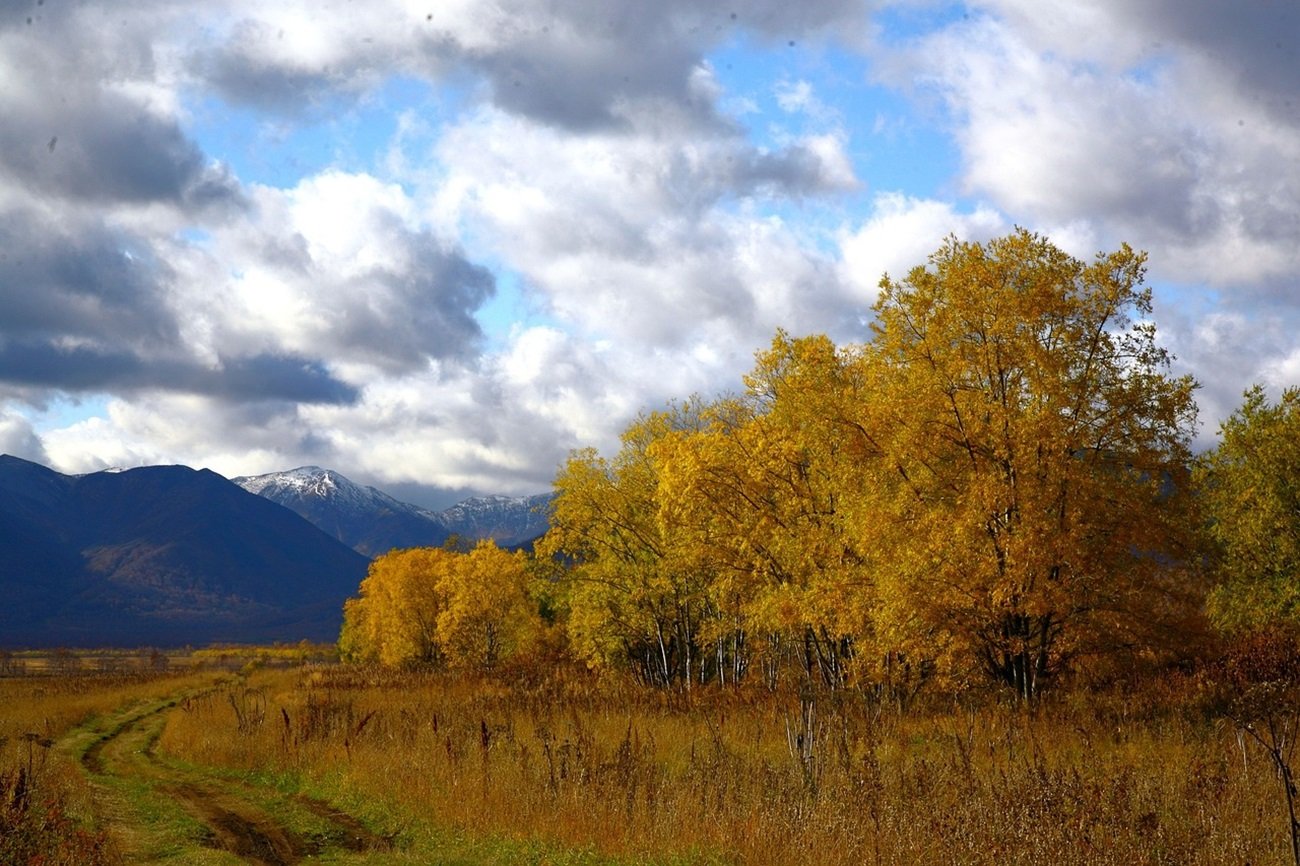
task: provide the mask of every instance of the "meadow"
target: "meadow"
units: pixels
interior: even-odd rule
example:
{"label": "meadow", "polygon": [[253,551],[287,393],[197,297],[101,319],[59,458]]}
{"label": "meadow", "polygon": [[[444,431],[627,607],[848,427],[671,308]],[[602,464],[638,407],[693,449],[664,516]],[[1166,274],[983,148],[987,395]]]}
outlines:
{"label": "meadow", "polygon": [[210,675],[164,665],[156,654],[107,653],[98,655],[34,653],[7,657],[0,681],[0,807],[0,863],[94,864],[118,861],[98,814],[95,794],[68,741],[74,730],[127,707],[138,706],[206,681]]}
{"label": "meadow", "polygon": [[429,829],[541,847],[537,862],[556,861],[562,851],[582,862],[787,864],[906,864],[953,863],[1164,864],[1281,863],[1291,858],[1285,802],[1274,763],[1224,712],[1224,686],[1197,676],[1166,676],[1133,686],[1059,696],[1029,707],[988,694],[885,701],[853,691],[776,693],[761,689],[645,690],[573,672],[535,680],[483,679],[365,667],[320,667],[257,673],[170,716],[159,745],[185,761],[229,769],[336,802],[417,851]]}
{"label": "meadow", "polygon": [[[57,671],[0,678],[0,863],[292,862],[312,856],[338,863],[933,864],[1260,864],[1293,862],[1285,794],[1274,759],[1243,726],[1240,683],[1212,670],[1165,672],[1099,687],[1063,689],[1029,706],[995,690],[891,696],[852,689],[725,687],[653,689],[572,667],[481,676],[330,663],[250,656],[236,673],[220,669],[210,655],[129,669]],[[244,802],[292,839],[280,855],[223,846],[199,797],[240,813]],[[1285,701],[1257,716],[1256,734],[1295,720]],[[137,740],[110,758],[114,736],[132,729]],[[358,844],[342,844],[339,827],[354,828]],[[312,807],[295,817],[287,803]]]}

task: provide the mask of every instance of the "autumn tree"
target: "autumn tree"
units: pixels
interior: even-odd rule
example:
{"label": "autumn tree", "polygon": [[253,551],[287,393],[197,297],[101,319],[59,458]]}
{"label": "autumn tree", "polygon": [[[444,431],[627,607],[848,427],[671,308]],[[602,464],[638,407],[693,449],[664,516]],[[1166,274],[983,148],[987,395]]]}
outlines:
{"label": "autumn tree", "polygon": [[1195,409],[1192,379],[1175,377],[1150,321],[1151,294],[1142,284],[1145,257],[1125,246],[1085,264],[1031,233],[1020,231],[985,245],[950,241],[902,280],[883,279],[869,342],[840,348],[824,337],[791,338],[782,332],[759,358],[741,396],[642,417],[625,432],[620,453],[608,460],[591,451],[577,453],[559,473],[551,531],[538,550],[571,563],[569,632],[576,648],[595,663],[626,662],[651,682],[740,677],[753,658],[767,665],[799,654],[805,674],[833,686],[868,672],[861,660],[988,673],[1030,698],[1073,658],[1117,650],[1151,651],[1195,616],[1201,599],[1187,469]]}
{"label": "autumn tree", "polygon": [[699,425],[699,407],[690,403],[640,418],[623,433],[621,450],[610,460],[589,449],[574,453],[557,475],[549,532],[537,545],[538,556],[560,557],[573,564],[567,573],[570,641],[576,652],[594,666],[627,664],[643,679],[652,683],[691,682],[700,660],[699,629],[707,613],[706,575],[697,570],[691,550],[660,507],[660,465],[652,450],[653,444],[674,432]]}
{"label": "autumn tree", "polygon": [[702,567],[711,573],[710,594],[717,616],[705,625],[723,680],[730,660],[732,679],[742,676],[751,656],[759,661],[770,683],[786,659],[799,660],[805,675],[832,687],[846,682],[858,637],[865,633],[873,594],[861,535],[847,524],[845,502],[854,495],[859,439],[844,425],[848,407],[861,398],[854,381],[850,354],[822,336],[795,339],[780,331],[767,351],[760,353],[742,398],[712,405],[706,426],[666,437],[654,446],[661,461],[662,508],[673,510],[678,530],[700,554]]}
{"label": "autumn tree", "polygon": [[1243,404],[1220,427],[1220,445],[1204,457],[1198,467],[1199,486],[1209,519],[1208,531],[1217,548],[1218,583],[1210,597],[1210,615],[1216,626],[1229,632],[1273,626],[1300,627],[1300,388],[1286,389],[1277,403],[1270,403],[1259,385],[1246,392]]}
{"label": "autumn tree", "polygon": [[503,660],[527,651],[537,632],[538,622],[536,606],[527,593],[529,576],[525,553],[503,551],[492,540],[483,540],[467,553],[455,557],[438,581],[444,603],[436,621],[437,636],[451,665],[471,669],[491,669]]}
{"label": "autumn tree", "polygon": [[875,454],[864,497],[863,528],[885,552],[892,567],[881,572],[879,618],[892,641],[918,635],[945,648],[951,660],[973,657],[986,672],[1029,698],[1073,656],[1148,642],[1149,626],[1177,604],[1188,543],[1185,475],[1195,414],[1192,379],[1169,374],[1170,359],[1149,322],[1151,291],[1142,285],[1145,257],[1126,246],[1086,264],[1025,230],[983,245],[950,240],[900,281],[886,277],[881,281],[872,338],[861,358],[870,399],[862,405],[859,428]]}
{"label": "autumn tree", "polygon": [[361,583],[358,597],[345,603],[343,628],[340,639],[340,652],[345,659],[395,665],[410,663],[440,663],[444,653],[437,629],[437,621],[445,606],[445,595],[438,583],[440,576],[450,569],[455,553],[440,548],[415,548],[404,550],[395,550],[372,561],[367,576]]}
{"label": "autumn tree", "polygon": [[341,655],[345,660],[378,662],[387,665],[425,664],[484,670],[528,647],[537,627],[536,609],[527,592],[528,574],[523,555],[504,552],[488,539],[465,553],[446,547],[396,550],[375,559],[361,584],[359,597],[349,600],[344,607],[344,622],[339,642]]}

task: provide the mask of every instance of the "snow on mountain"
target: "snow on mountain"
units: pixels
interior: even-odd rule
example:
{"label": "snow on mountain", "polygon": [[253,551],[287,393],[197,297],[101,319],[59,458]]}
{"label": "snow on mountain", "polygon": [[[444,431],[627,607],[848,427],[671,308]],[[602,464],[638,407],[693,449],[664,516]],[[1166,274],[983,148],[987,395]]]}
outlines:
{"label": "snow on mountain", "polygon": [[289,501],[312,498],[330,501],[338,507],[359,511],[378,509],[389,509],[399,512],[420,513],[421,509],[399,501],[372,487],[358,485],[336,472],[315,466],[305,466],[287,471],[257,476],[244,476],[232,480],[248,491],[285,504]]}
{"label": "snow on mountain", "polygon": [[513,497],[498,495],[467,499],[436,514],[449,531],[464,538],[478,539],[492,537],[502,546],[518,545],[532,540],[545,533],[548,527],[548,510],[552,497],[551,493],[524,497]]}
{"label": "snow on mountain", "polygon": [[397,500],[374,487],[358,485],[335,471],[312,465],[288,471],[231,479],[246,490],[284,505],[365,555],[376,556],[395,548],[441,545],[453,534],[470,541],[491,537],[504,546],[522,544],[546,532],[545,506],[550,494],[530,497],[490,496],[466,500],[439,513]]}

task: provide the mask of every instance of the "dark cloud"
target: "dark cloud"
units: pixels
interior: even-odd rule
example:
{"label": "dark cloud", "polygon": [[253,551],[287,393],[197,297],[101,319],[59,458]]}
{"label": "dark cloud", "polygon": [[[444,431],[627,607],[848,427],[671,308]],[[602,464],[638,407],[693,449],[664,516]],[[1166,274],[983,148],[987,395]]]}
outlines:
{"label": "dark cloud", "polygon": [[[216,331],[216,348],[236,342],[245,347],[274,343],[342,363],[358,363],[391,373],[425,369],[430,359],[467,362],[481,350],[483,333],[474,313],[495,293],[495,278],[489,270],[468,260],[462,249],[409,222],[409,198],[397,188],[366,175],[325,172],[288,191],[262,189],[251,220],[216,230],[195,280],[206,283],[217,273],[212,295],[197,295]],[[273,283],[281,304],[259,305],[260,292],[244,284],[248,272]]]}
{"label": "dark cloud", "polygon": [[[354,403],[358,389],[332,376],[323,359],[360,362],[393,372],[423,368],[430,358],[467,362],[479,350],[483,332],[473,314],[495,290],[493,275],[426,232],[409,229],[389,211],[349,196],[371,193],[378,185],[368,180],[337,194],[326,207],[352,204],[359,215],[356,230],[390,253],[381,263],[340,275],[335,258],[314,259],[310,245],[291,223],[239,224],[236,234],[253,238],[252,247],[221,248],[215,257],[180,242],[108,227],[103,220],[70,209],[61,219],[31,205],[0,212],[0,383],[71,393],[159,390],[205,395],[228,403],[268,399],[314,403]],[[192,308],[195,299],[204,299],[203,285],[219,286],[224,271],[246,268],[276,273],[287,291],[303,292],[304,306],[316,306],[320,314],[288,319],[245,319],[239,309],[212,302],[202,313]],[[206,337],[203,346],[187,344],[198,317]],[[167,258],[178,253],[191,262],[177,272]],[[235,332],[252,336],[231,341]]]}
{"label": "dark cloud", "polygon": [[21,386],[55,388],[70,392],[101,390],[118,386],[139,387],[151,376],[143,359],[129,352],[105,350],[88,347],[59,347],[51,342],[32,340],[6,340],[0,347],[0,381]]}
{"label": "dark cloud", "polygon": [[359,389],[335,378],[320,361],[290,355],[263,354],[250,357],[228,359],[216,370],[190,368],[184,371],[193,383],[187,390],[235,401],[260,400],[278,400],[298,403],[321,404],[352,404],[359,398]]}
{"label": "dark cloud", "polygon": [[190,213],[218,218],[234,215],[246,210],[249,203],[239,182],[225,165],[208,164],[198,176],[191,177],[182,194],[183,207]]}
{"label": "dark cloud", "polygon": [[827,165],[825,159],[807,144],[798,143],[774,152],[757,152],[747,149],[726,162],[727,172],[720,189],[740,194],[768,194],[781,197],[799,197],[846,189],[850,184],[846,178],[836,176],[833,167]]}
{"label": "dark cloud", "polygon": [[[152,59],[133,59],[127,50],[119,68],[98,59],[90,46],[9,37],[0,46],[9,56],[10,72],[19,76],[0,92],[0,176],[47,200],[56,197],[102,206],[159,202],[199,209],[242,205],[238,184],[223,171],[209,165],[198,146],[183,133],[175,117],[162,114],[120,86],[135,74],[153,76]],[[82,49],[92,55],[83,64]]]}
{"label": "dark cloud", "polygon": [[148,357],[128,351],[81,346],[65,347],[51,342],[9,340],[0,345],[0,381],[19,386],[56,389],[64,392],[162,390],[191,393],[235,402],[269,400],[301,403],[344,404],[355,402],[359,395],[357,388],[335,379],[319,361],[288,355],[265,354],[224,360],[214,368],[189,359]]}
{"label": "dark cloud", "polygon": [[[503,17],[497,51],[467,51],[462,61],[482,71],[492,81],[494,100],[500,107],[541,121],[572,129],[623,123],[625,103],[646,99],[663,100],[716,123],[713,104],[691,88],[692,76],[712,46],[745,32],[773,40],[802,38],[837,25],[863,24],[865,9],[860,0],[820,0],[795,4],[780,0],[748,0],[727,4],[703,0],[665,0],[655,3],[611,4],[603,0],[569,0],[555,4],[516,0]],[[511,26],[514,21],[530,22],[527,28]]]}
{"label": "dark cloud", "polygon": [[0,213],[0,337],[51,337],[116,344],[175,344],[178,330],[167,300],[168,267],[152,258],[147,241],[92,221],[71,217],[58,221],[32,208]]}
{"label": "dark cloud", "polygon": [[1115,6],[1121,16],[1140,22],[1155,38],[1183,42],[1199,57],[1211,63],[1244,94],[1273,109],[1281,119],[1292,125],[1300,125],[1300,5],[1288,0],[1257,0],[1240,3],[1224,3],[1219,0],[1155,0],[1142,3],[1123,3]]}
{"label": "dark cloud", "polygon": [[299,116],[321,106],[338,91],[355,93],[373,80],[377,71],[386,67],[393,59],[374,52],[372,43],[357,34],[345,52],[346,62],[342,67],[287,64],[283,31],[256,19],[243,19],[233,26],[228,37],[218,47],[200,50],[193,58],[195,72],[227,100],[235,104],[250,105],[282,115]]}
{"label": "dark cloud", "polygon": [[[865,8],[856,0],[830,0],[802,3],[750,0],[728,4],[697,0],[611,4],[603,0],[577,0],[544,6],[523,0],[513,4],[513,18],[535,22],[526,32],[504,33],[496,52],[467,52],[462,61],[482,72],[491,82],[494,102],[502,108],[546,123],[577,130],[626,124],[628,104],[644,100],[663,100],[704,122],[724,126],[707,94],[697,93],[690,81],[712,46],[745,32],[767,39],[801,38],[834,25],[862,24]],[[446,49],[436,43],[431,49],[435,55]],[[539,13],[544,7],[553,17]]]}
{"label": "dark cloud", "polygon": [[444,509],[473,496],[497,492],[496,490],[488,491],[474,490],[466,487],[452,488],[415,482],[391,481],[378,477],[371,477],[363,474],[355,478],[357,483],[375,487],[400,501],[412,504],[425,509],[436,511]]}
{"label": "dark cloud", "polygon": [[402,269],[378,268],[357,278],[354,283],[370,284],[367,289],[342,298],[338,326],[330,338],[341,348],[367,356],[381,365],[395,369],[421,367],[429,358],[466,360],[478,352],[483,333],[474,313],[495,291],[495,278],[484,268],[470,262],[457,252],[443,250],[433,237],[423,233],[410,238],[414,260]]}
{"label": "dark cloud", "polygon": [[58,103],[55,111],[13,111],[0,129],[0,161],[6,174],[40,193],[105,202],[181,201],[187,187],[202,175],[203,156],[173,122],[149,116],[124,99],[101,94],[91,98]]}
{"label": "dark cloud", "polygon": [[665,100],[701,120],[715,122],[712,105],[691,90],[690,78],[702,55],[697,46],[675,39],[669,22],[652,12],[654,4],[601,5],[596,14],[565,25],[582,28],[585,43],[579,47],[550,38],[549,32],[539,30],[512,45],[508,52],[470,52],[463,61],[486,77],[491,84],[493,102],[505,110],[571,130],[586,130],[627,125],[626,101],[656,98]]}
{"label": "dark cloud", "polygon": [[706,94],[698,93],[691,82],[706,53],[719,42],[745,32],[764,40],[796,40],[843,27],[849,34],[866,22],[862,0],[809,0],[800,4],[779,0],[743,0],[725,5],[706,0],[663,0],[653,3],[610,3],[605,0],[508,0],[499,4],[462,7],[452,14],[435,10],[422,17],[351,10],[350,27],[315,31],[312,44],[327,48],[298,55],[289,47],[297,36],[253,15],[234,23],[223,43],[196,56],[195,65],[225,99],[283,112],[299,112],[343,91],[359,92],[379,79],[378,71],[396,66],[433,78],[470,69],[487,82],[492,101],[504,110],[561,128],[585,131],[626,126],[631,107],[646,100],[671,105],[680,113],[706,125],[727,126]]}

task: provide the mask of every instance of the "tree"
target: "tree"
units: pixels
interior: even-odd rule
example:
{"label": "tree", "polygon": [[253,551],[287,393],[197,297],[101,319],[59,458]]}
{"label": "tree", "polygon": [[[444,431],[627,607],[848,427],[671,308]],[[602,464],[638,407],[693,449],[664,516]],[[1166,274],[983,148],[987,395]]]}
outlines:
{"label": "tree", "polygon": [[651,446],[677,430],[694,429],[701,423],[699,406],[691,403],[640,418],[623,433],[621,451],[610,461],[590,449],[574,453],[556,478],[550,530],[537,546],[538,556],[561,557],[574,564],[567,574],[570,642],[577,653],[595,667],[626,663],[645,681],[661,685],[677,682],[690,683],[699,661],[699,628],[708,611],[706,576],[697,569],[692,553],[660,504],[660,463]]}
{"label": "tree", "polygon": [[525,553],[501,551],[492,540],[483,540],[467,553],[454,558],[438,581],[444,603],[436,621],[437,637],[450,664],[455,667],[486,670],[496,667],[499,662],[526,650],[536,634],[538,623],[536,608],[527,592],[528,574]]}
{"label": "tree", "polygon": [[445,664],[464,669],[488,669],[528,647],[538,628],[537,610],[527,591],[528,571],[524,554],[503,551],[487,539],[465,553],[448,547],[395,550],[374,560],[360,587],[360,597],[346,601],[339,649],[344,660],[373,661],[388,665],[419,664]]}
{"label": "tree", "polygon": [[1300,626],[1300,388],[1287,389],[1276,404],[1270,403],[1260,385],[1245,392],[1243,404],[1220,426],[1221,444],[1203,458],[1198,467],[1198,486],[1209,518],[1208,531],[1217,548],[1217,584],[1208,601],[1211,619],[1217,627],[1228,632],[1262,628],[1271,625]]}
{"label": "tree", "polygon": [[861,356],[868,393],[857,424],[874,457],[864,478],[862,530],[871,532],[892,565],[881,573],[879,623],[886,641],[939,641],[951,660],[973,656],[985,671],[1029,698],[1073,656],[1124,646],[1144,646],[1153,637],[1147,626],[1179,604],[1189,547],[1186,470],[1194,421],[1193,380],[1169,374],[1169,357],[1146,320],[1152,295],[1142,284],[1145,256],[1125,246],[1084,265],[1040,237],[1022,230],[984,245],[950,240],[902,281],[882,278],[872,339]]}
{"label": "tree", "polygon": [[662,507],[673,509],[678,534],[687,537],[711,575],[710,596],[716,613],[708,639],[716,648],[720,677],[730,657],[733,678],[743,673],[750,655],[756,655],[769,682],[775,679],[777,666],[789,655],[800,658],[805,675],[836,687],[847,680],[857,638],[864,634],[872,592],[863,537],[848,528],[844,503],[854,495],[859,439],[844,423],[846,408],[861,398],[852,377],[851,352],[839,350],[824,336],[794,339],[779,331],[768,351],[759,354],[755,370],[746,378],[747,394],[740,400],[718,402],[706,414],[707,426],[665,437],[654,446],[660,460]]}
{"label": "tree", "polygon": [[443,649],[436,622],[446,606],[445,590],[440,584],[443,575],[451,569],[456,553],[442,548],[414,548],[392,551],[374,560],[361,584],[359,597],[345,603],[343,628],[340,638],[340,653],[346,660],[373,661],[388,665],[415,663],[434,664],[443,662]]}

